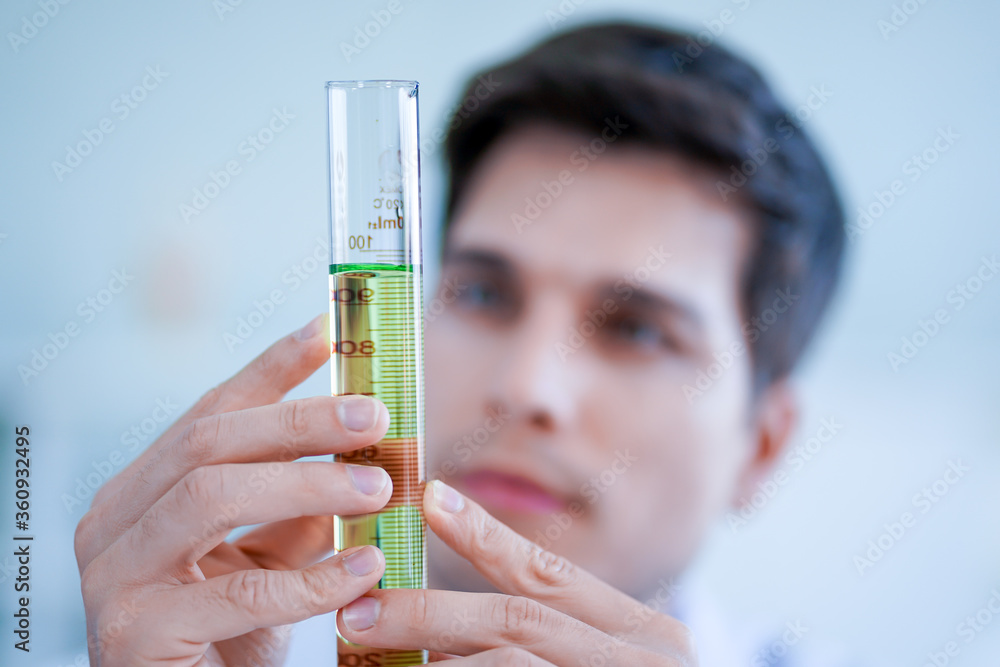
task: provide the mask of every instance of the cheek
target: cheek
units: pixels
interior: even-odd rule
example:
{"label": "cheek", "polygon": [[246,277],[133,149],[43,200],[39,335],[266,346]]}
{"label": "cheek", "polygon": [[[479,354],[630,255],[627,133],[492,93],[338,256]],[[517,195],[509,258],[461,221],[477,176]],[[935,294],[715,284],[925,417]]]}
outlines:
{"label": "cheek", "polygon": [[441,440],[470,430],[465,421],[478,418],[485,403],[486,379],[490,377],[492,356],[482,336],[478,336],[449,320],[445,315],[427,323],[425,330],[425,402],[429,457],[433,460],[442,444]]}
{"label": "cheek", "polygon": [[729,504],[737,478],[754,448],[750,413],[752,379],[749,364],[745,358],[734,364],[701,396],[695,399],[688,411],[689,431],[698,445],[696,474],[701,481],[705,502],[720,512]]}
{"label": "cheek", "polygon": [[605,422],[601,429],[605,436],[607,459],[624,452],[632,461],[607,495],[601,518],[607,532],[619,535],[631,533],[634,539],[651,540],[655,534],[661,543],[676,542],[675,547],[684,549],[695,541],[728,500],[728,488],[732,485],[733,456],[740,446],[739,436],[725,420],[702,418],[680,391],[680,383],[661,375],[656,383],[629,383],[637,390],[609,394],[603,398],[604,405],[600,411]]}

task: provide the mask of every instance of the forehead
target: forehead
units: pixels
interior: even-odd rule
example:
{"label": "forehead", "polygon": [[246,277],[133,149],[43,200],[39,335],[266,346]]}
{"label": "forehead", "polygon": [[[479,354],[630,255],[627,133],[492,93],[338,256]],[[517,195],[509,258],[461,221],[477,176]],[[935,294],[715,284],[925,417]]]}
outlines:
{"label": "forehead", "polygon": [[537,280],[553,280],[581,286],[634,274],[655,253],[669,253],[669,260],[649,276],[644,287],[707,296],[731,306],[738,290],[738,277],[750,242],[750,219],[736,203],[723,201],[715,189],[715,176],[687,160],[639,147],[609,144],[600,154],[601,141],[536,125],[501,137],[477,166],[449,232],[449,250],[486,249],[499,254]]}

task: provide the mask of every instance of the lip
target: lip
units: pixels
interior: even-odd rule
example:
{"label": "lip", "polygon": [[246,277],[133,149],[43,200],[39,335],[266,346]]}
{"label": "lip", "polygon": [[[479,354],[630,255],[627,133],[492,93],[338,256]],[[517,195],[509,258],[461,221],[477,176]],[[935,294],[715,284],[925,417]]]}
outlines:
{"label": "lip", "polygon": [[566,501],[534,481],[523,476],[491,469],[479,469],[462,476],[460,484],[461,490],[481,504],[493,509],[499,509],[530,514],[550,514],[566,507]]}

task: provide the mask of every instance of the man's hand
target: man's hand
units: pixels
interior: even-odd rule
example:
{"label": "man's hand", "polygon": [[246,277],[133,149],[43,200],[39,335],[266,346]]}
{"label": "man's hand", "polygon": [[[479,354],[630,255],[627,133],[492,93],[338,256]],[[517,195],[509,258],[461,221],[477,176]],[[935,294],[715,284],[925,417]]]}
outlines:
{"label": "man's hand", "polygon": [[[381,468],[325,462],[291,462],[298,458],[354,450],[376,442],[386,433],[390,417],[382,404],[367,397],[321,397],[278,403],[290,389],[301,383],[330,357],[322,315],[298,332],[279,341],[231,379],[209,392],[134,462],[102,488],[76,530],[75,547],[82,580],[91,665],[280,665],[287,649],[288,624],[340,608],[372,588],[385,570],[383,554],[375,547],[354,548],[316,564],[333,546],[332,516],[373,512],[384,506],[391,494],[391,480]],[[264,524],[231,543],[223,541],[233,528]]]}
{"label": "man's hand", "polygon": [[374,590],[338,612],[338,626],[346,638],[367,646],[408,649],[421,648],[440,653],[462,656],[455,665],[605,665],[660,666],[696,665],[694,642],[687,628],[677,620],[653,610],[555,554],[547,552],[492,517],[482,507],[437,480],[427,485],[423,504],[429,527],[449,546],[472,563],[503,595],[432,590]]}

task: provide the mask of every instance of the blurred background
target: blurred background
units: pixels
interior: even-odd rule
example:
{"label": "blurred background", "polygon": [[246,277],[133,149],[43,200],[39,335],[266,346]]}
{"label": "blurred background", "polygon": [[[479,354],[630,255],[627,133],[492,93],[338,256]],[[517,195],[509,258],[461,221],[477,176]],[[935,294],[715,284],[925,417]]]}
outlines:
{"label": "blurred background", "polygon": [[[868,665],[924,665],[950,641],[960,649],[948,665],[995,665],[1000,652],[1000,619],[986,605],[1000,589],[1000,297],[997,179],[1000,4],[987,1],[850,0],[825,4],[775,0],[510,0],[500,3],[398,1],[400,10],[366,42],[358,36],[388,2],[205,0],[165,3],[8,0],[0,12],[3,100],[0,133],[0,341],[0,508],[0,598],[3,664],[86,665],[84,620],[72,533],[102,478],[119,470],[206,390],[232,374],[276,339],[326,309],[327,206],[324,81],[332,79],[391,78],[420,81],[425,257],[432,278],[444,194],[440,144],[427,139],[446,128],[465,76],[560,29],[601,18],[625,17],[702,31],[757,63],[823,150],[846,197],[851,244],[844,287],[799,376],[806,409],[794,444],[805,448],[800,464],[782,464],[788,480],[738,520],[723,521],[692,574],[732,618],[779,624],[801,621],[808,640],[833,640]],[[32,651],[29,657],[12,648],[14,426],[32,427]],[[322,664],[313,651],[332,651],[333,618],[328,615],[301,625],[292,664]],[[329,393],[329,374],[320,370],[291,397]],[[240,172],[207,188],[230,160]],[[906,511],[916,518],[903,532],[890,530]],[[959,624],[979,616],[972,636]]]}

